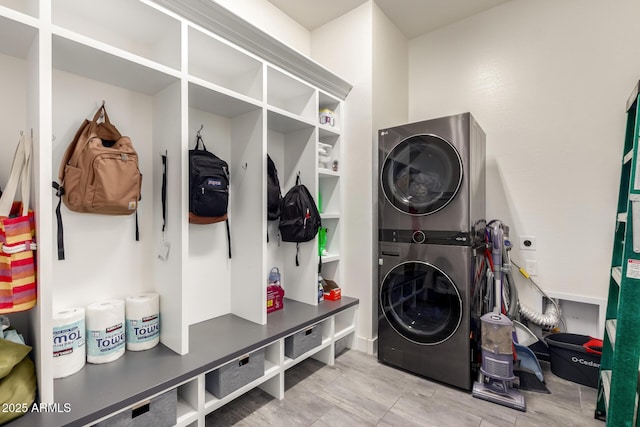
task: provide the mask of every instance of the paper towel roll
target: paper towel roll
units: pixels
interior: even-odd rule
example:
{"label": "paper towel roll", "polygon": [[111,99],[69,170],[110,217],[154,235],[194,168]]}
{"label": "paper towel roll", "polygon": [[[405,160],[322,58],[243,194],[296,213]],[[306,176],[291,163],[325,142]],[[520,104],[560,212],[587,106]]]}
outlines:
{"label": "paper towel roll", "polygon": [[139,295],[126,298],[126,343],[127,350],[136,351],[140,351],[149,349],[155,346],[159,343],[160,336],[159,309],[159,295],[156,293],[145,293]]}
{"label": "paper towel roll", "polygon": [[85,331],[85,310],[82,308],[72,308],[56,312],[53,316],[53,378],[62,378],[68,376],[77,372],[84,367],[86,360]]}
{"label": "paper towel roll", "polygon": [[125,350],[125,305],[123,300],[114,299],[95,303],[88,305],[86,309],[86,320],[87,362],[96,364],[107,363],[116,360],[124,354]]}

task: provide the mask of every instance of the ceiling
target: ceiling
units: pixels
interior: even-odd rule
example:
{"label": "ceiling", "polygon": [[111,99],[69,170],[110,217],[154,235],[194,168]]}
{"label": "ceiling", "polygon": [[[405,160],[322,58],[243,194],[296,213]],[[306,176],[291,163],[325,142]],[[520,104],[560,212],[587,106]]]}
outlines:
{"label": "ceiling", "polygon": [[[428,32],[445,26],[496,6],[510,0],[374,0],[383,12],[407,38],[411,39]],[[367,2],[369,0],[267,0],[310,31]]]}

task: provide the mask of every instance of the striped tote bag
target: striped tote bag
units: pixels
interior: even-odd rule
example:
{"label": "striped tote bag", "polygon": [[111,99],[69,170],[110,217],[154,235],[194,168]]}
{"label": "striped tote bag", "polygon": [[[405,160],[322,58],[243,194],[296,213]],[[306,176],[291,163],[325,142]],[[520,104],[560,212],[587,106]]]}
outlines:
{"label": "striped tote bag", "polygon": [[[37,298],[36,289],[36,265],[34,253],[36,246],[34,213],[29,208],[31,169],[32,140],[22,134],[13,160],[10,176],[5,189],[0,198],[0,314],[22,311],[29,309],[35,306]],[[22,202],[14,201],[19,182],[21,186]]]}

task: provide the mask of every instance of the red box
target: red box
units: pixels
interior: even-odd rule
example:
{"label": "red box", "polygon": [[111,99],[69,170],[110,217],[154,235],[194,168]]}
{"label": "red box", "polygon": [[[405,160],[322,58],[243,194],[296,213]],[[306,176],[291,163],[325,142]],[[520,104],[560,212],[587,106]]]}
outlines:
{"label": "red box", "polygon": [[283,288],[277,285],[267,285],[267,314],[279,310],[283,308],[284,291]]}
{"label": "red box", "polygon": [[327,294],[327,292],[324,292],[324,299],[328,300],[332,300],[335,301],[341,299],[341,289],[339,288],[338,288],[330,290]]}
{"label": "red box", "polygon": [[328,279],[325,279],[323,283],[324,299],[335,301],[341,299],[341,289],[336,282]]}

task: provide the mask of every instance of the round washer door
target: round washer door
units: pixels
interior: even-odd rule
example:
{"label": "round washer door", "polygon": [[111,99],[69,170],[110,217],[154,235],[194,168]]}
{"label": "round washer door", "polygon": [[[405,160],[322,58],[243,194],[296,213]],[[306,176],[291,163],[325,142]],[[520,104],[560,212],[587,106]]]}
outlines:
{"label": "round washer door", "polygon": [[454,199],[461,185],[463,173],[462,161],[458,152],[449,142],[442,138],[434,135],[415,135],[405,139],[393,148],[384,161],[380,176],[382,189],[385,197],[396,209],[411,215],[428,215],[436,212],[443,208]]}
{"label": "round washer door", "polygon": [[456,331],[461,323],[462,317],[462,299],[456,287],[450,277],[437,267],[429,263],[413,261],[400,264],[393,268],[384,278],[380,288],[380,303],[383,314],[394,330],[407,339],[418,344],[431,345],[442,343],[451,337]]}

